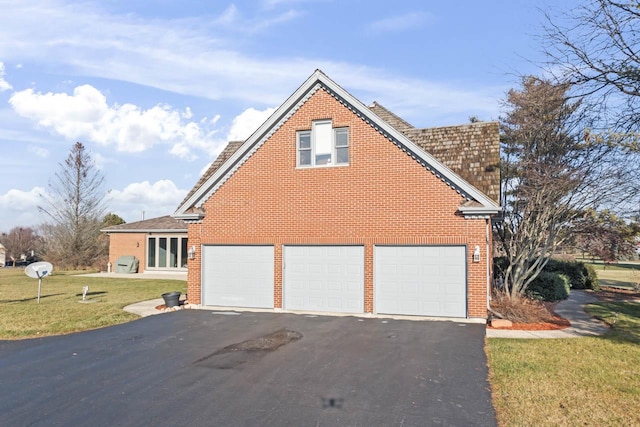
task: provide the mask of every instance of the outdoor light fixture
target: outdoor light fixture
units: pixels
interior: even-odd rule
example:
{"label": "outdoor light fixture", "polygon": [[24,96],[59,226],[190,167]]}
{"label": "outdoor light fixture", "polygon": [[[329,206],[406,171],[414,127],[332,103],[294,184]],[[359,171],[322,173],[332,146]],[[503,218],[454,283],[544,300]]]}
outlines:
{"label": "outdoor light fixture", "polygon": [[195,259],[196,252],[196,248],[195,246],[191,246],[188,251],[188,258],[191,259]]}
{"label": "outdoor light fixture", "polygon": [[479,246],[475,246],[475,249],[473,255],[473,262],[480,262],[480,248]]}

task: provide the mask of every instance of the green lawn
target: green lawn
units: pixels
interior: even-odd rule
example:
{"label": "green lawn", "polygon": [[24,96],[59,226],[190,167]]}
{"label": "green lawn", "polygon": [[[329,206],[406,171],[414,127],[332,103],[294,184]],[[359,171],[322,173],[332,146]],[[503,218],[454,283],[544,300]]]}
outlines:
{"label": "green lawn", "polygon": [[[38,280],[27,277],[21,268],[0,268],[0,339],[18,339],[63,334],[119,324],[135,319],[137,316],[123,311],[123,307],[132,303],[161,297],[162,293],[170,291],[186,292],[186,282],[173,280],[120,279],[112,278],[91,278],[56,272],[43,280],[40,305],[37,301],[37,290]],[[81,303],[83,286],[89,286],[86,303]]]}
{"label": "green lawn", "polygon": [[589,305],[588,311],[612,324],[612,331],[602,337],[573,339],[529,340],[488,339],[486,347],[489,364],[494,405],[498,414],[499,426],[623,426],[640,425],[640,320],[640,303],[620,302],[608,302]]}
{"label": "green lawn", "polygon": [[[590,312],[613,324],[613,331],[603,337],[555,340],[526,340],[488,339],[486,345],[494,403],[500,426],[605,426],[640,425],[640,303],[606,302],[589,306]],[[112,279],[83,277],[58,273],[43,280],[41,303],[37,305],[37,280],[26,277],[22,269],[0,268],[0,339],[17,339],[69,333],[127,322],[138,317],[121,310],[125,306],[134,302],[157,298],[164,292],[176,290],[185,292],[186,282],[170,280]],[[89,285],[88,303],[79,303],[84,285]]]}
{"label": "green lawn", "polygon": [[636,285],[640,285],[640,263],[636,262],[621,262],[614,264],[605,265],[600,262],[595,263],[589,263],[596,269],[598,276],[600,285],[605,286],[611,286],[623,288],[632,288]]}

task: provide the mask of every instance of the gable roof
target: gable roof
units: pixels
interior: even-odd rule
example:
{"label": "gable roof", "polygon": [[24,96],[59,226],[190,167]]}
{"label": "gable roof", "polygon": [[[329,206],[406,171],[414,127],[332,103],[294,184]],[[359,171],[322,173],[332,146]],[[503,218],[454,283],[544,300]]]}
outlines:
{"label": "gable roof", "polygon": [[427,128],[416,128],[375,101],[369,108],[380,117],[442,163],[493,200],[498,202],[500,194],[499,141],[499,122],[477,122],[454,126]]}
{"label": "gable roof", "polygon": [[237,151],[244,142],[245,141],[230,141],[201,177],[196,184],[190,191],[186,196],[181,203],[182,205],[205,183],[207,179],[221,167],[227,159]]}
{"label": "gable roof", "polygon": [[406,132],[407,137],[428,152],[494,201],[498,201],[500,196],[500,185],[499,122],[477,122],[463,125],[423,129],[414,129]]}
{"label": "gable roof", "polygon": [[[413,131],[413,126],[377,104],[369,108],[333,81],[320,70],[316,70],[251,136],[238,146],[230,143],[189,193],[172,216],[189,222],[202,220],[204,213],[201,208],[205,201],[272,135],[318,90],[324,90],[377,131],[409,155],[469,201],[476,201],[476,204],[461,205],[460,210],[464,215],[477,216],[485,216],[496,214],[500,209],[499,205],[409,138],[398,129],[408,132]],[[378,112],[385,116],[386,120],[374,112],[376,105]]]}
{"label": "gable roof", "polygon": [[174,218],[170,215],[144,220],[107,227],[101,230],[102,232],[109,233],[131,233],[136,232],[140,233],[147,232],[187,232],[187,226],[184,221]]}
{"label": "gable roof", "polygon": [[397,130],[403,133],[409,130],[416,129],[412,125],[407,122],[375,101],[369,107],[369,109]]}

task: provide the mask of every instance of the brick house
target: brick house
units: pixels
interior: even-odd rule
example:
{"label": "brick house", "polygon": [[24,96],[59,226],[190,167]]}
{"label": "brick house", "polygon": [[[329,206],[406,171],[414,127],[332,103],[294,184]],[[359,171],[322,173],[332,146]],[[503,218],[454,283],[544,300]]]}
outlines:
{"label": "brick house", "polygon": [[168,272],[187,272],[188,245],[187,240],[187,226],[183,221],[175,219],[168,215],[166,216],[112,226],[101,230],[109,236],[109,260],[113,272],[116,261],[119,257],[129,255],[134,256],[139,260],[138,273],[163,271]]}
{"label": "brick house", "polygon": [[228,307],[251,307],[322,312],[366,313],[468,318],[486,318],[488,287],[491,280],[491,218],[499,212],[499,136],[496,121],[419,130],[375,102],[369,108],[317,69],[245,142],[230,142],[172,215],[188,224],[188,240],[195,253],[188,263],[188,296],[190,303]]}

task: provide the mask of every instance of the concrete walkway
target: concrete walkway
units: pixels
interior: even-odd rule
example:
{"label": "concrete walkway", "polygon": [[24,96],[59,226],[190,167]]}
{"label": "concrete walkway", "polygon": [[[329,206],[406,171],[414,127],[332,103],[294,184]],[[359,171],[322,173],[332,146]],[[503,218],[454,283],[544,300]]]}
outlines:
{"label": "concrete walkway", "polygon": [[157,306],[164,304],[164,300],[161,298],[157,299],[144,301],[128,305],[123,308],[124,311],[144,317],[164,313],[156,309]]}
{"label": "concrete walkway", "polygon": [[487,329],[485,334],[489,338],[518,338],[522,339],[555,338],[572,338],[602,335],[611,329],[602,322],[592,317],[584,311],[585,305],[598,301],[595,297],[584,291],[578,290],[572,290],[568,299],[559,303],[556,307],[556,313],[569,321],[572,325],[567,328],[559,330],[543,331],[530,331]]}

